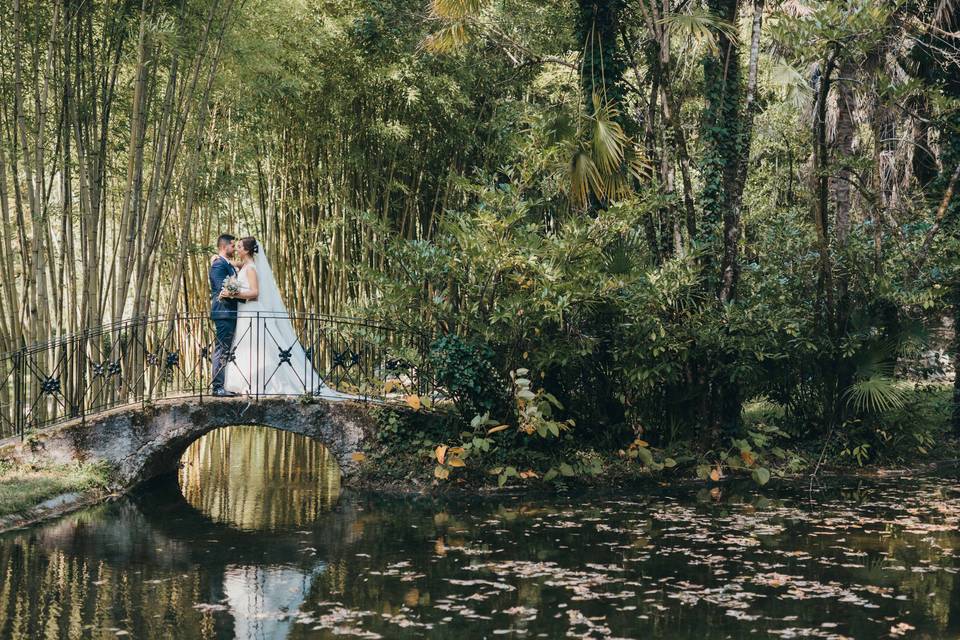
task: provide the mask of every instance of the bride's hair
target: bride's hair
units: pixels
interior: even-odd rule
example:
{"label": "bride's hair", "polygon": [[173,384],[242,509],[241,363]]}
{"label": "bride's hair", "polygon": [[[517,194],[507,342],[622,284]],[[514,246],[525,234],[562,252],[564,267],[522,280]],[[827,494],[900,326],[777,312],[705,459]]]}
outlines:
{"label": "bride's hair", "polygon": [[253,236],[249,237],[245,237],[240,240],[240,242],[245,251],[251,255],[256,255],[259,251],[259,246],[257,240]]}

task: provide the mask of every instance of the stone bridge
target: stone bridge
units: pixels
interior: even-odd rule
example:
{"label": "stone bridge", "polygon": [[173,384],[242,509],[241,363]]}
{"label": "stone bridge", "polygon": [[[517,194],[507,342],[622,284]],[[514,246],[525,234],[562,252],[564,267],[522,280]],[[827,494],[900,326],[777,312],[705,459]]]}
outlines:
{"label": "stone bridge", "polygon": [[25,439],[0,446],[0,455],[24,462],[62,463],[103,461],[111,466],[118,484],[127,487],[175,468],[187,446],[205,433],[220,427],[239,425],[261,425],[311,437],[325,446],[337,460],[343,476],[350,476],[358,464],[354,457],[374,432],[371,403],[341,400],[312,399],[308,401],[284,397],[262,398],[255,402],[242,398],[207,398],[200,402],[195,398],[166,399],[150,404],[115,409],[85,419],[67,422],[32,433]]}

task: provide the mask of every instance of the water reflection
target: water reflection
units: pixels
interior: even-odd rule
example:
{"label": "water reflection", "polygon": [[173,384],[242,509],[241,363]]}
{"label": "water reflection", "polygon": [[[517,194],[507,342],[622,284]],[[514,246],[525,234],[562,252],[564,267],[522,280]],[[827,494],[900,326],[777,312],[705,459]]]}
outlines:
{"label": "water reflection", "polygon": [[960,502],[956,476],[839,485],[811,496],[804,491],[726,487],[715,494],[682,487],[652,488],[614,495],[426,499],[410,500],[349,494],[315,521],[293,529],[244,529],[215,519],[185,499],[172,475],[145,487],[132,496],[37,527],[0,536],[0,639],[115,638],[118,631],[137,638],[257,639],[546,637],[615,638],[953,638],[960,637]]}
{"label": "water reflection", "polygon": [[303,436],[265,427],[251,426],[237,426],[214,430],[192,443],[182,457],[179,478],[181,490],[188,503],[217,522],[228,524],[244,530],[275,530],[280,528],[301,527],[315,521],[323,511],[327,511],[335,504],[340,492],[340,471],[335,459],[320,443]]}

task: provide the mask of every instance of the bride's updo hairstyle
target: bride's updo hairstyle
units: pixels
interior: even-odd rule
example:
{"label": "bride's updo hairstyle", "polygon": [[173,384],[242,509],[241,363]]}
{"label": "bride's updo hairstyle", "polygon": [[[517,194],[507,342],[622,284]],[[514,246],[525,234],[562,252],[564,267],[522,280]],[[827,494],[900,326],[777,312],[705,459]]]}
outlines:
{"label": "bride's updo hairstyle", "polygon": [[240,240],[241,245],[246,252],[251,255],[256,255],[259,251],[259,246],[257,240],[253,236],[249,237],[245,237]]}

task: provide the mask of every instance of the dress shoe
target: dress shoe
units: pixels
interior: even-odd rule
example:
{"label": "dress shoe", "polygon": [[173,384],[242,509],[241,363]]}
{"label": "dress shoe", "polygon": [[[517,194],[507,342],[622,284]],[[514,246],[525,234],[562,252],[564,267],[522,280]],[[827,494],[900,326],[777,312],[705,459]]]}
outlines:
{"label": "dress shoe", "polygon": [[212,396],[219,397],[235,397],[239,395],[234,392],[223,389],[217,389],[212,392]]}

